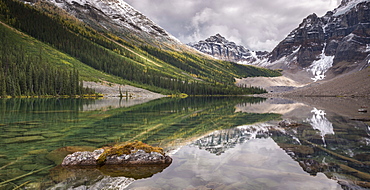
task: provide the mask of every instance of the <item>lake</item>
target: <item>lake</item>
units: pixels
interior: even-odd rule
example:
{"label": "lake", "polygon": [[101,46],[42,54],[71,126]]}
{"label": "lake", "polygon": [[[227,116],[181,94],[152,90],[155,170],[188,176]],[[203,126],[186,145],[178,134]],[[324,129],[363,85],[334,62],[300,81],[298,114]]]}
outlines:
{"label": "lake", "polygon": [[[370,114],[366,112],[358,112],[358,109],[368,109],[370,99],[352,98],[304,98],[294,99],[243,97],[193,97],[183,99],[167,98],[159,99],[148,102],[113,98],[96,100],[84,99],[0,99],[0,189],[162,189],[361,189],[370,188]],[[137,140],[151,145],[163,147],[168,155],[173,158],[172,164],[164,167],[154,166],[128,167],[103,167],[67,168],[59,166],[64,156],[73,151],[91,150],[116,143]]]}

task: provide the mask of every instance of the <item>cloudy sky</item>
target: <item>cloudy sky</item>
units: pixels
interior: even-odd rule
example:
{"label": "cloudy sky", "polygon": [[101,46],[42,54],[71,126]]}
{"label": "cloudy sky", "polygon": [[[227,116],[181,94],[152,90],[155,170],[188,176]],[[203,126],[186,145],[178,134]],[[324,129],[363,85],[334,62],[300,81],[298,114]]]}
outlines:
{"label": "cloudy sky", "polygon": [[310,14],[315,13],[319,16],[323,16],[328,10],[332,10],[340,4],[340,0],[242,0],[141,0],[124,0],[128,3],[147,16],[181,41],[185,43],[194,42],[205,39],[212,35],[219,33],[230,40],[254,50],[266,50],[270,51],[295,28]]}

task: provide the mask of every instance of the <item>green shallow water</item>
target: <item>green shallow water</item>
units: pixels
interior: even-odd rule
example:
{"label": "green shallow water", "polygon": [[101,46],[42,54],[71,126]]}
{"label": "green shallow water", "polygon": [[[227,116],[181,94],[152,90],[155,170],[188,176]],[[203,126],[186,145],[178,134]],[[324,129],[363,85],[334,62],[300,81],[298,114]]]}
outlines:
{"label": "green shallow water", "polygon": [[[0,189],[12,189],[17,188],[40,189],[136,189],[153,187],[160,189],[200,189],[204,188],[219,189],[278,189],[304,189],[313,185],[319,189],[337,189],[343,187],[357,187],[356,182],[368,183],[370,149],[369,126],[365,123],[356,121],[334,114],[322,114],[326,110],[318,110],[308,106],[299,107],[292,111],[291,106],[297,104],[290,102],[266,103],[263,98],[239,97],[196,97],[198,98],[175,99],[166,98],[135,105],[126,100],[46,99],[0,99]],[[166,168],[122,168],[116,169],[108,168],[68,169],[58,166],[68,150],[90,150],[118,142],[139,140],[154,146],[161,146],[174,158],[173,163]],[[288,113],[302,125],[294,128],[276,128],[277,123]],[[143,170],[152,170],[152,173],[142,173]],[[267,109],[277,105],[281,107]],[[282,111],[285,107],[288,111]]]}

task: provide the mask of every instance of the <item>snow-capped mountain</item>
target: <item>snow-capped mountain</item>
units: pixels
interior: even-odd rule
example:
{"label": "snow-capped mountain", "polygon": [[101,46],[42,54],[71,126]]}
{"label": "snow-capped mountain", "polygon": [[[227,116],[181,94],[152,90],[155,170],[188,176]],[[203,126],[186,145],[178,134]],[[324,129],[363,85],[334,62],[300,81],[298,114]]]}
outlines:
{"label": "snow-capped mountain", "polygon": [[[277,45],[271,53],[263,52],[255,52],[227,40],[218,34],[207,39],[191,45],[194,48],[204,53],[209,54],[219,59],[246,64],[252,64],[274,69],[282,69],[300,78],[304,81],[321,80],[325,78],[332,78],[338,75],[345,73],[363,69],[370,65],[370,8],[370,0],[343,0],[341,4],[337,9],[328,12],[323,17],[319,17],[315,14],[310,15],[282,41]],[[149,43],[157,45],[172,44],[170,45],[182,46],[181,42],[174,37],[144,15],[122,0],[45,0],[65,10],[79,19],[88,24],[98,31],[103,32],[107,30],[130,42],[137,43]]]}
{"label": "snow-capped mountain", "polygon": [[153,42],[153,40],[161,43],[180,44],[180,41],[167,32],[162,28],[147,17],[122,0],[46,0],[65,10],[76,17],[99,31],[107,30],[125,39],[132,38],[136,38],[137,41]]}
{"label": "snow-capped mountain", "polygon": [[326,13],[323,17],[319,17],[314,13],[305,18],[301,24],[287,36],[284,40],[279,43],[269,55],[268,60],[252,63],[254,64],[271,68],[281,68],[285,70],[289,70],[294,73],[299,72],[302,76],[305,75],[315,81],[334,77],[341,74],[360,70],[370,65],[370,0],[343,0],[340,6],[334,10]]}
{"label": "snow-capped mountain", "polygon": [[214,35],[216,36],[212,36],[206,39],[207,40],[202,40],[196,43],[187,44],[199,51],[212,56],[218,59],[235,62],[242,63],[246,63],[255,62],[261,59],[262,56],[267,54],[267,52],[255,52],[248,49],[243,46],[237,44],[229,41],[219,34]]}

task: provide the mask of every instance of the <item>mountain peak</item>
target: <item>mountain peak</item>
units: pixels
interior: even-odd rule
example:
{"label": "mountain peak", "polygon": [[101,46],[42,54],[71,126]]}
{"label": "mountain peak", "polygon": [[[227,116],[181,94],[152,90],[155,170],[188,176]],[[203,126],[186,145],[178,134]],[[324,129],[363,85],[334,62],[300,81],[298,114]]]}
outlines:
{"label": "mountain peak", "polygon": [[155,37],[158,41],[171,43],[180,44],[180,41],[171,35],[166,31],[143,14],[124,1],[122,0],[46,0],[65,10],[79,19],[89,24],[89,25],[99,29],[103,28],[118,34],[122,34],[122,37],[135,35],[139,38],[143,40]]}
{"label": "mountain peak", "polygon": [[204,53],[212,56],[218,59],[234,62],[243,63],[249,63],[254,62],[260,59],[263,55],[267,54],[267,52],[255,52],[248,49],[241,45],[238,45],[234,42],[229,41],[224,37],[220,34],[218,32],[215,36],[211,36],[205,40],[202,40],[197,43],[193,43],[189,44],[188,45]]}
{"label": "mountain peak", "polygon": [[219,38],[224,38],[221,34],[217,33],[215,36]]}
{"label": "mountain peak", "polygon": [[227,43],[230,41],[226,40],[227,39],[220,34],[218,32],[215,36],[211,36],[204,41],[211,42],[223,43]]}
{"label": "mountain peak", "polygon": [[338,16],[342,15],[346,13],[356,6],[358,4],[362,2],[370,1],[368,0],[342,0],[340,5],[339,6],[339,7],[334,10],[334,16]]}
{"label": "mountain peak", "polygon": [[359,4],[357,3],[364,1],[368,1],[366,0],[342,0],[340,5],[338,6],[341,7],[348,6],[350,4],[354,4],[352,3],[357,4]]}

